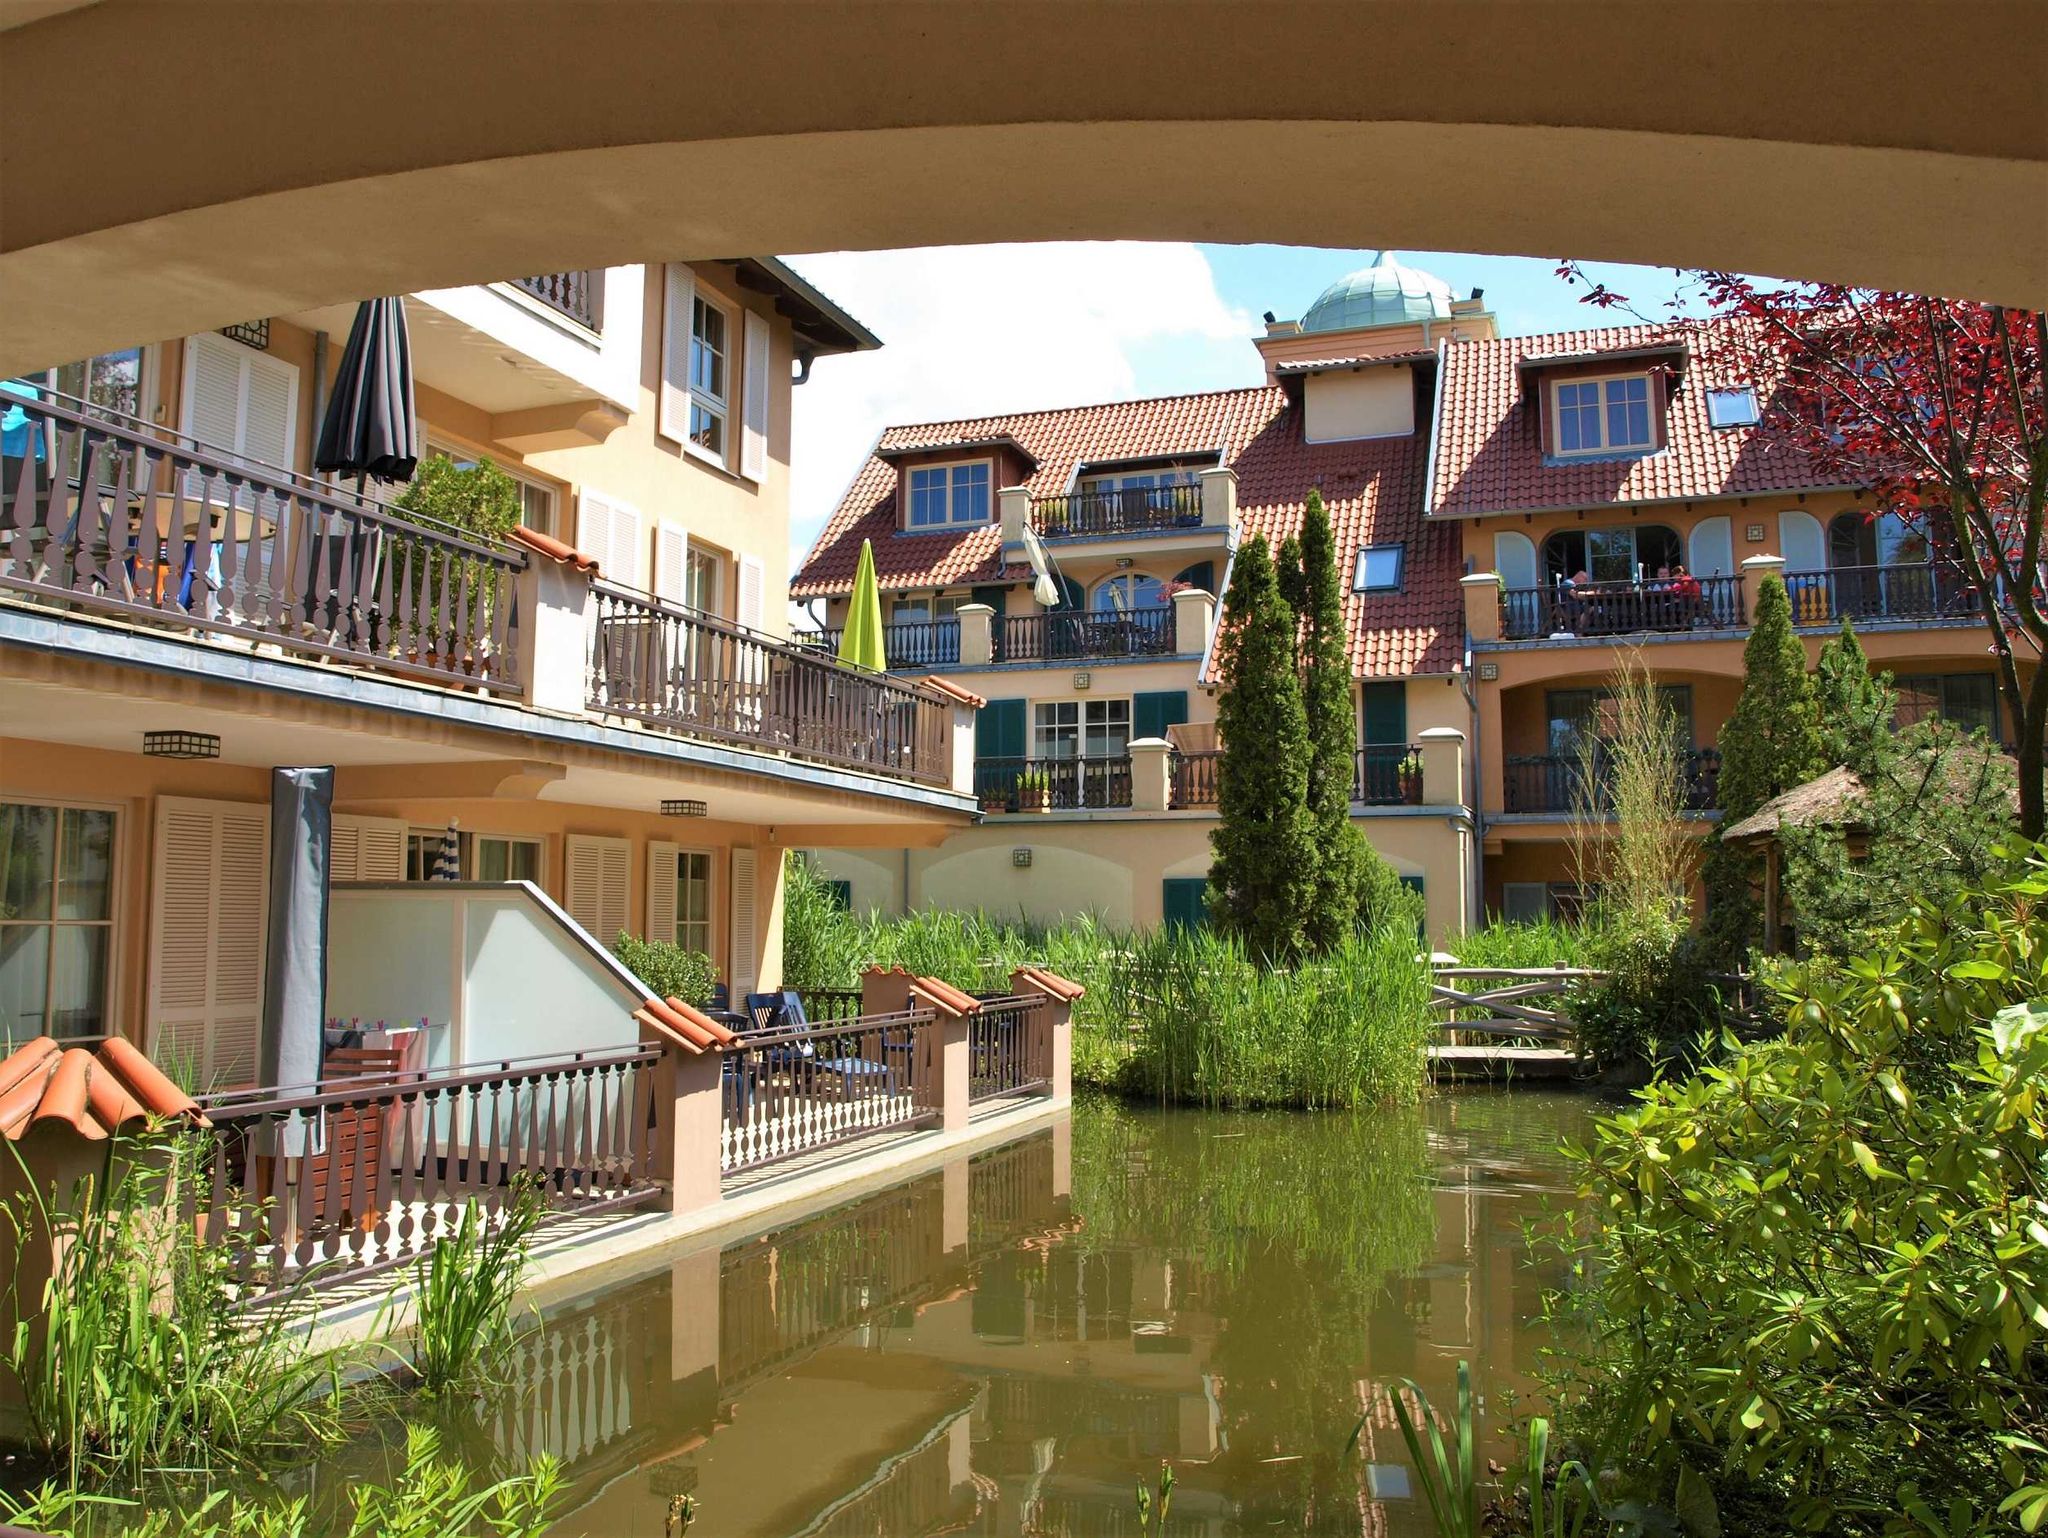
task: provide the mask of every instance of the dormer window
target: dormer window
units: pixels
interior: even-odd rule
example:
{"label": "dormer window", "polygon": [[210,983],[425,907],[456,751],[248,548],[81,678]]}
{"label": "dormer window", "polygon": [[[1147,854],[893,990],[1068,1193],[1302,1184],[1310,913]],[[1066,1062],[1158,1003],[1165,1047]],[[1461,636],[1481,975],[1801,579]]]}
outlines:
{"label": "dormer window", "polygon": [[1755,390],[1748,386],[1709,389],[1706,394],[1707,409],[1710,426],[1717,429],[1732,428],[1755,425],[1761,420]]}
{"label": "dormer window", "polygon": [[1553,386],[1556,416],[1555,451],[1559,456],[1631,453],[1654,448],[1650,381],[1647,375],[1637,374],[1607,378],[1560,380]]}
{"label": "dormer window", "polygon": [[992,461],[981,460],[963,463],[909,467],[906,473],[909,502],[907,526],[915,531],[987,524],[992,518]]}
{"label": "dormer window", "polygon": [[1362,546],[1358,553],[1354,576],[1353,591],[1361,593],[1399,591],[1401,584],[1403,546],[1399,544]]}

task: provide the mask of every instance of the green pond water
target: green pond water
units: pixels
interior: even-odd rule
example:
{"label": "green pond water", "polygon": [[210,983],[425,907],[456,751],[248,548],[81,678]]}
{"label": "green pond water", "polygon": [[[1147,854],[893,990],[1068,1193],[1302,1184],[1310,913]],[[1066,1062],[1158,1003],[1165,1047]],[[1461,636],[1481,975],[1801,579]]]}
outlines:
{"label": "green pond water", "polygon": [[[660,1535],[674,1494],[697,1498],[695,1537],[1135,1534],[1131,1484],[1171,1458],[1178,1479],[1169,1534],[1424,1534],[1433,1531],[1388,1404],[1388,1387],[1405,1375],[1449,1405],[1460,1358],[1496,1420],[1532,1385],[1542,1291],[1559,1279],[1529,1265],[1522,1226],[1570,1204],[1559,1140],[1583,1135],[1599,1104],[1582,1096],[1522,1090],[1441,1094],[1410,1110],[1355,1117],[1160,1112],[1086,1100],[1060,1125],[756,1239],[662,1260],[657,1270],[551,1312],[518,1351],[511,1387],[458,1418],[457,1439],[480,1472],[501,1472],[541,1450],[563,1459],[569,1492],[560,1535]],[[316,1499],[333,1499],[376,1453],[366,1446],[301,1476]],[[1362,1457],[1344,1458],[1344,1442],[1363,1413]]]}

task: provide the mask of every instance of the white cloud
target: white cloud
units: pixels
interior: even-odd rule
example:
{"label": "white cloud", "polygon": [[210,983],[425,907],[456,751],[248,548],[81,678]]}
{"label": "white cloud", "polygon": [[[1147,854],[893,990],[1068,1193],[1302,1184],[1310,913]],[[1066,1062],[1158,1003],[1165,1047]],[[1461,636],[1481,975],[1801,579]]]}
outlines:
{"label": "white cloud", "polygon": [[1224,302],[1205,254],[1191,244],[1097,242],[933,248],[811,255],[792,264],[882,338],[880,352],[819,360],[810,381],[795,391],[792,484],[793,546],[800,561],[884,426],[1257,383],[1262,375],[1249,339],[1257,329],[1251,315]]}

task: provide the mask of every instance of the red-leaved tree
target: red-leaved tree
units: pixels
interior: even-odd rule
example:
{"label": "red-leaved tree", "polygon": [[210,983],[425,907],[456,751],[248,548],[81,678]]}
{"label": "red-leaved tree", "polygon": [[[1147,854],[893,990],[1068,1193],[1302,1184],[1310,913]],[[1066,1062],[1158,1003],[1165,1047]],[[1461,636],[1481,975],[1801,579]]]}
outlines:
{"label": "red-leaved tree", "polygon": [[[2016,736],[2021,832],[2038,840],[2044,833],[2044,731],[2048,717],[2048,549],[2044,549],[2044,494],[2048,494],[2048,324],[2040,313],[1981,303],[1805,282],[1770,284],[1725,273],[1700,273],[1713,318],[1696,325],[1714,382],[1750,383],[1762,408],[1761,430],[1795,446],[1832,481],[1867,488],[1876,505],[1921,528],[1936,560],[1953,567],[1983,616],[2000,691]],[[1559,274],[1590,286],[1586,303],[1629,309],[1627,298],[1589,280],[1576,263],[1564,263]]]}

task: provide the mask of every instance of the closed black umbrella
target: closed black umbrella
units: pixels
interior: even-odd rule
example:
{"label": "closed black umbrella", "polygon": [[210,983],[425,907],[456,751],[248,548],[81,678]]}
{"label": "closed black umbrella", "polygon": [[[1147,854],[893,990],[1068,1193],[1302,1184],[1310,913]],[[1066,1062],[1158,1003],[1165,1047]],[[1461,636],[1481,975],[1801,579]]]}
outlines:
{"label": "closed black umbrella", "polygon": [[314,465],[320,471],[356,474],[359,492],[365,476],[388,482],[409,482],[418,462],[419,448],[408,332],[402,296],[363,301],[353,322],[321,428]]}

